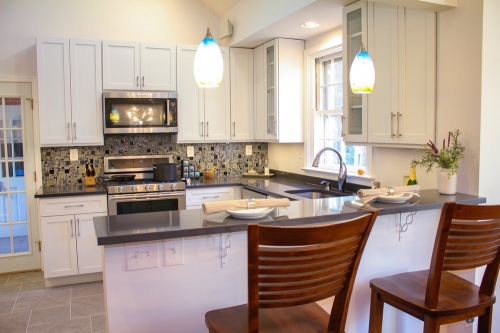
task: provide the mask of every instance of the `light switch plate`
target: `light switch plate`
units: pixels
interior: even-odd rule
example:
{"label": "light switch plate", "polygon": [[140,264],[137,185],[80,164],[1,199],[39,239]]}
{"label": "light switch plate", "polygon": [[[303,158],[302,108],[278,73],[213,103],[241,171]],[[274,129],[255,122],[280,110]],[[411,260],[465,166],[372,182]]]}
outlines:
{"label": "light switch plate", "polygon": [[187,146],[187,157],[194,157],[194,146]]}
{"label": "light switch plate", "polygon": [[159,267],[158,258],[158,242],[154,241],[154,242],[141,243],[133,244],[126,244],[127,262],[127,271],[134,270],[146,269],[151,268],[155,268]]}
{"label": "light switch plate", "polygon": [[164,241],[165,261],[165,266],[178,265],[184,265],[184,253],[183,238],[178,238],[176,239],[169,239]]}
{"label": "light switch plate", "polygon": [[246,145],[246,155],[252,155],[252,145]]}
{"label": "light switch plate", "polygon": [[78,159],[78,149],[70,149],[70,161],[77,161]]}

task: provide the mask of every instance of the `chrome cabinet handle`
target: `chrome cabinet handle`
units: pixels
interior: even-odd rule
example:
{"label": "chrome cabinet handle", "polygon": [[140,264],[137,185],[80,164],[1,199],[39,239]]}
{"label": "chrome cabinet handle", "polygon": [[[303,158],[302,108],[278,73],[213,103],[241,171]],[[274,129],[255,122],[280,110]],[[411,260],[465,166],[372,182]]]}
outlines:
{"label": "chrome cabinet handle", "polygon": [[209,127],[209,123],[207,120],[206,125],[206,137],[209,137],[209,129],[208,131]]}
{"label": "chrome cabinet handle", "polygon": [[397,137],[401,137],[403,135],[400,132],[400,117],[402,117],[402,114],[399,112],[397,112]]}
{"label": "chrome cabinet handle", "polygon": [[201,122],[200,124],[201,128],[201,131],[200,134],[201,132],[200,136],[203,137],[204,135],[204,122]]}
{"label": "chrome cabinet handle", "polygon": [[73,125],[73,139],[76,140],[76,121]]}
{"label": "chrome cabinet handle", "polygon": [[275,119],[273,123],[274,125],[274,134],[276,137],[277,133],[277,122]]}
{"label": "chrome cabinet handle", "polygon": [[71,208],[80,207],[84,207],[84,205],[82,204],[78,205],[72,205],[64,206],[64,208]]}
{"label": "chrome cabinet handle", "polygon": [[343,137],[345,136],[344,129],[344,121],[346,118],[345,116],[341,116],[341,136]]}
{"label": "chrome cabinet handle", "polygon": [[235,122],[233,122],[233,137],[235,137]]}
{"label": "chrome cabinet handle", "polygon": [[67,126],[67,140],[70,140],[70,124],[68,121]]}
{"label": "chrome cabinet handle", "polygon": [[80,234],[80,226],[79,219],[77,219],[77,223],[78,237],[82,236]]}
{"label": "chrome cabinet handle", "polygon": [[220,197],[221,196],[211,196],[207,197],[203,197],[203,199],[208,199],[212,198],[216,199]]}
{"label": "chrome cabinet handle", "polygon": [[395,135],[393,131],[393,120],[395,116],[395,115],[392,111],[391,114],[391,138],[395,137]]}
{"label": "chrome cabinet handle", "polygon": [[146,86],[145,85],[145,78],[146,77],[142,76],[142,87]]}
{"label": "chrome cabinet handle", "polygon": [[70,225],[71,233],[71,237],[74,237],[73,223],[73,219],[70,219]]}
{"label": "chrome cabinet handle", "polygon": [[139,87],[139,76],[137,76],[136,79],[136,87]]}

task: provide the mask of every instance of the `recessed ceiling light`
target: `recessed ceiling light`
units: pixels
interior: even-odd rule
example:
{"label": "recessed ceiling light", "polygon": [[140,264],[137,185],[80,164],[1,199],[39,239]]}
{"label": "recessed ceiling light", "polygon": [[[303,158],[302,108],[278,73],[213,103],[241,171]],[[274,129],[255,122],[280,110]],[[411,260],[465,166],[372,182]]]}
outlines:
{"label": "recessed ceiling light", "polygon": [[319,24],[315,22],[306,22],[302,24],[301,23],[301,27],[308,28],[315,28],[319,26]]}

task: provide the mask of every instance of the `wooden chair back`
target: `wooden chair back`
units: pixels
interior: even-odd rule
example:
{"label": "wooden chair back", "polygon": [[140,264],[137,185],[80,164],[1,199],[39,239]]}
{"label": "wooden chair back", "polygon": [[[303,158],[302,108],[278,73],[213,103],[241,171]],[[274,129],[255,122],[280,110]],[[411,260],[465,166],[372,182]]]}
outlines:
{"label": "wooden chair back", "polygon": [[500,205],[468,205],[453,203],[445,203],[441,215],[433,251],[428,277],[425,301],[426,306],[433,309],[437,308],[442,271],[462,270],[480,267],[486,265],[486,269],[480,287],[480,293],[489,296],[493,296],[498,275],[500,260]]}
{"label": "wooden chair back", "polygon": [[356,274],[362,254],[378,212],[372,212],[356,219],[319,226],[297,227],[281,227],[254,225],[248,225],[248,287],[249,333],[259,332],[259,308],[290,307],[315,302],[335,295],[328,329],[332,332],[344,332],[349,302]]}

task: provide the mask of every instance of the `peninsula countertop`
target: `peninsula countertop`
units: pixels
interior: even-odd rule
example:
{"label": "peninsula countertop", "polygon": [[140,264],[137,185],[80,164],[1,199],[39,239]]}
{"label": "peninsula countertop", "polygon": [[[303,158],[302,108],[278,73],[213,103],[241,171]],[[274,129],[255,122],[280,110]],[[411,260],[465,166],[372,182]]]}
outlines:
{"label": "peninsula countertop", "polygon": [[[277,207],[265,218],[254,220],[237,219],[224,212],[208,215],[204,215],[201,209],[185,210],[99,217],[93,218],[97,236],[98,245],[110,245],[185,237],[190,237],[233,232],[246,231],[248,223],[255,223],[271,225],[292,226],[339,221],[353,218],[374,209],[380,210],[379,215],[385,215],[414,212],[441,208],[445,202],[456,202],[466,204],[477,204],[486,202],[486,198],[459,193],[452,195],[440,195],[437,190],[423,190],[419,192],[421,198],[415,197],[405,203],[384,203],[376,202],[364,206],[356,196],[341,197],[320,199],[308,199],[292,201],[289,207]],[[243,185],[249,188],[254,187],[239,183],[234,185]]]}

